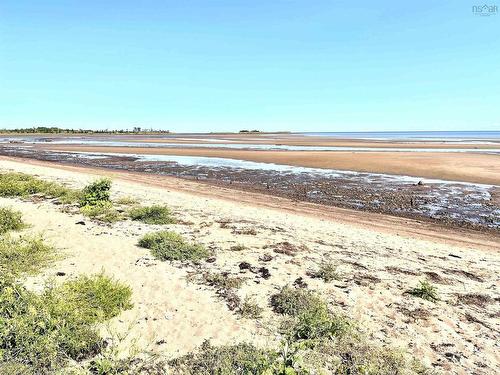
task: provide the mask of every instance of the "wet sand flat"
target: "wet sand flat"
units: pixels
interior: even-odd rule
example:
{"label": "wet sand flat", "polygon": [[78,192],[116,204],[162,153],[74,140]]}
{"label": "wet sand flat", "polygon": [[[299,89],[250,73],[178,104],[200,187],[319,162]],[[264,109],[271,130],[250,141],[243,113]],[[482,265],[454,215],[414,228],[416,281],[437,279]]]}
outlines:
{"label": "wet sand flat", "polygon": [[260,151],[217,149],[197,149],[193,148],[177,149],[161,149],[126,147],[104,147],[69,145],[45,145],[40,149],[46,149],[62,151],[99,152],[159,155],[179,155],[229,158],[250,161],[290,165],[306,167],[321,168],[413,176],[427,178],[500,185],[500,159],[498,155],[456,153],[378,152],[309,151]]}

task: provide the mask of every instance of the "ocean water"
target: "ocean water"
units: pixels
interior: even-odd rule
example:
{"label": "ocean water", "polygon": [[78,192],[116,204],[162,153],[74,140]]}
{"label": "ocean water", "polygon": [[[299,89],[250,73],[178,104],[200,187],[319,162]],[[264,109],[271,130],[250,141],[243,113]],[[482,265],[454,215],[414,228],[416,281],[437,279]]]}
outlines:
{"label": "ocean water", "polygon": [[388,139],[393,140],[423,140],[446,141],[458,141],[456,142],[471,140],[491,140],[500,141],[500,131],[400,131],[398,132],[311,132],[297,133],[301,135],[343,138],[365,139],[384,140]]}

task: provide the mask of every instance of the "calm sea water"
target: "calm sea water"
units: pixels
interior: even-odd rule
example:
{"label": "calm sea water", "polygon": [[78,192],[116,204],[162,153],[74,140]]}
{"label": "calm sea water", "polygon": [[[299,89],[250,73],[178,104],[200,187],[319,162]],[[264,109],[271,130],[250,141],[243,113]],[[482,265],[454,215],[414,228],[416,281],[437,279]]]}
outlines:
{"label": "calm sea water", "polygon": [[500,131],[414,131],[410,132],[311,132],[299,133],[308,136],[318,136],[344,138],[371,139],[390,139],[413,140],[446,140],[450,141],[471,140],[500,140]]}

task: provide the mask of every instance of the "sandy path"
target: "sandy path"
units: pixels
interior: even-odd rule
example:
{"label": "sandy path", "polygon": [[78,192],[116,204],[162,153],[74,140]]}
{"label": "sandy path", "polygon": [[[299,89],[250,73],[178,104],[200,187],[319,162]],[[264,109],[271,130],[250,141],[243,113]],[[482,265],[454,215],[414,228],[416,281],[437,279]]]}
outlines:
{"label": "sandy path", "polygon": [[[103,269],[131,285],[134,292],[135,308],[114,320],[118,331],[134,323],[130,336],[171,356],[191,350],[207,338],[212,338],[216,344],[238,341],[253,341],[260,345],[272,344],[275,336],[266,328],[277,325],[277,318],[268,307],[269,296],[281,286],[302,277],[309,287],[323,294],[335,309],[339,309],[361,323],[363,329],[372,333],[374,340],[405,348],[428,364],[449,373],[468,374],[491,374],[500,371],[499,342],[500,256],[497,250],[486,251],[469,243],[466,247],[413,238],[406,234],[400,235],[316,216],[306,215],[302,210],[281,210],[276,207],[240,202],[152,184],[134,182],[130,179],[114,179],[113,197],[132,195],[145,204],[168,203],[183,223],[167,227],[215,249],[217,262],[203,264],[204,269],[239,273],[238,264],[242,261],[268,268],[271,274],[270,279],[262,279],[248,272],[240,274],[248,280],[239,292],[241,297],[252,296],[265,310],[263,317],[257,321],[238,319],[208,287],[186,282],[185,277],[192,268],[154,260],[143,250],[135,246],[138,236],[157,227],[125,221],[109,226],[96,225],[78,215],[70,216],[59,211],[59,207],[46,202],[37,203],[1,198],[0,203],[22,210],[33,232],[44,231],[46,239],[65,251],[67,257],[45,273],[47,277],[63,270],[69,278],[80,273],[98,272]],[[54,168],[48,164],[19,162],[1,158],[0,170],[17,170],[80,187],[92,180],[96,173],[114,174],[68,167]],[[428,276],[438,288],[442,300],[436,304],[406,295],[404,291]],[[328,284],[306,276],[306,271],[313,269],[325,258],[337,264],[342,277],[340,281]],[[293,256],[278,254],[268,247],[283,240],[304,248]],[[484,296],[486,302],[480,307],[458,297],[466,293],[476,293]],[[230,246],[238,243],[246,245],[247,249],[239,252],[229,251]],[[235,234],[243,229],[254,229],[257,235]],[[268,262],[259,259],[266,252],[273,259]],[[82,218],[87,225],[76,225]]]}
{"label": "sandy path", "polygon": [[500,185],[500,156],[496,155],[456,153],[380,152],[304,151],[258,151],[221,149],[198,149],[194,148],[174,149],[160,149],[133,147],[107,147],[64,145],[46,145],[40,147],[52,150],[98,152],[127,153],[161,155],[181,155],[219,157],[261,162],[320,168],[324,168],[414,176],[419,177]]}

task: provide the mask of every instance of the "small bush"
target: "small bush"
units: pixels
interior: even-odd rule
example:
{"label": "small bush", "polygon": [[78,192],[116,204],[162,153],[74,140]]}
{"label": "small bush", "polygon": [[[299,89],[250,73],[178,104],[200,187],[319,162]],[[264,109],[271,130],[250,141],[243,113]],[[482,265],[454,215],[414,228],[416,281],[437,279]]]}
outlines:
{"label": "small bush", "polygon": [[139,241],[139,246],[150,249],[152,254],[157,258],[164,261],[169,260],[185,260],[198,261],[209,256],[208,250],[200,244],[188,243],[183,237],[176,233],[168,231],[160,231],[144,235]]}
{"label": "small bush", "polygon": [[127,288],[101,275],[77,279],[54,288],[49,287],[41,295],[31,292],[17,282],[0,279],[0,361],[16,368],[27,368],[29,374],[46,374],[63,367],[69,358],[79,360],[98,353],[104,346],[96,325],[108,318],[116,316],[122,309],[130,307],[130,294]]}
{"label": "small bush", "polygon": [[271,305],[276,313],[293,316],[297,316],[309,310],[326,309],[326,303],[316,294],[314,292],[303,289],[295,289],[285,285],[280,292],[271,296]]}
{"label": "small bush", "polygon": [[244,318],[257,319],[261,317],[262,316],[263,308],[261,307],[252,300],[248,298],[245,298],[245,299],[239,308],[239,314]]}
{"label": "small bush", "polygon": [[192,353],[173,360],[169,362],[172,373],[179,374],[205,374],[222,375],[237,374],[241,375],[248,374],[266,374],[266,370],[270,369],[276,356],[274,352],[259,349],[250,344],[242,343],[237,345],[216,347],[210,345],[209,341],[205,341],[198,352]]}
{"label": "small bush", "polygon": [[82,196],[80,202],[80,207],[89,206],[93,206],[101,204],[103,202],[110,202],[111,179],[103,178],[92,183],[88,185],[83,189]]}
{"label": "small bush", "polygon": [[113,223],[123,219],[122,215],[114,208],[111,202],[102,201],[93,205],[87,205],[80,208],[80,212],[84,215],[90,218],[103,222],[109,223]]}
{"label": "small bush", "polygon": [[68,188],[60,184],[40,179],[33,176],[21,173],[2,173],[0,176],[0,196],[7,197],[22,197],[34,194],[43,194],[47,196],[59,198],[68,202],[69,203],[73,196],[77,195],[77,191]]}
{"label": "small bush", "polygon": [[175,218],[173,217],[171,212],[169,208],[165,206],[153,205],[154,206],[141,207],[137,207],[133,208],[129,211],[129,215],[131,219],[135,221],[139,221],[143,222],[147,224],[172,224],[176,222]]}
{"label": "small bush", "polygon": [[417,297],[422,298],[429,301],[434,302],[438,301],[439,299],[437,291],[437,288],[430,283],[426,280],[422,281],[421,280],[419,286],[409,290],[407,293],[413,296]]}
{"label": "small bush", "polygon": [[327,283],[335,280],[339,280],[340,276],[337,271],[336,267],[333,263],[329,262],[324,262],[326,263],[322,263],[317,271],[313,273],[312,277],[320,278]]}
{"label": "small bush", "polygon": [[0,235],[5,233],[9,231],[15,231],[23,229],[25,225],[23,221],[21,212],[17,211],[7,208],[0,208]]}
{"label": "small bush", "polygon": [[31,237],[23,237],[16,239],[6,236],[0,238],[0,274],[8,274],[16,277],[25,274],[34,274],[51,263],[56,257],[54,248],[45,244],[41,238]]}

